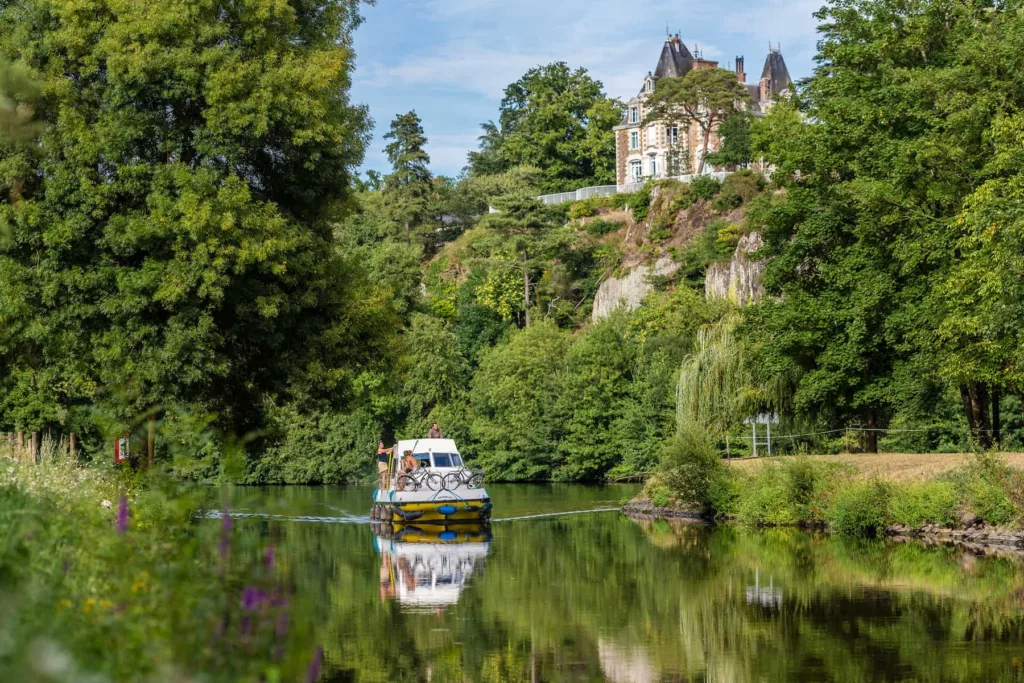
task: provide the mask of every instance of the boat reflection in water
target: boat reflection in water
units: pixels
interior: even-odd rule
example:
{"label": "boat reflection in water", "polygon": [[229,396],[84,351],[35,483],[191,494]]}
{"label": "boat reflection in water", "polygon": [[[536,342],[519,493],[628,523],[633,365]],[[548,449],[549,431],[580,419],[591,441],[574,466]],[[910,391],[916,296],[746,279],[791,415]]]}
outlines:
{"label": "boat reflection in water", "polygon": [[456,528],[430,525],[411,526],[384,524],[373,524],[375,548],[381,559],[380,574],[380,595],[382,601],[396,600],[404,611],[440,614],[447,607],[455,604],[474,573],[482,571],[491,540],[489,524],[462,525]]}

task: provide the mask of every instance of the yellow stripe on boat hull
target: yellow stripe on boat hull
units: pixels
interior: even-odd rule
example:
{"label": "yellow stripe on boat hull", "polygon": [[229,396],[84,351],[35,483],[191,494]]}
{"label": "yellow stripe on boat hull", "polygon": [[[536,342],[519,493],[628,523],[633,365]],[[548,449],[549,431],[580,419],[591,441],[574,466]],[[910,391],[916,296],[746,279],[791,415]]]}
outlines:
{"label": "yellow stripe on boat hull", "polygon": [[434,522],[443,523],[468,522],[478,522],[490,519],[491,513],[490,500],[466,502],[456,502],[410,503],[392,506],[385,506],[384,519],[397,524],[418,524]]}

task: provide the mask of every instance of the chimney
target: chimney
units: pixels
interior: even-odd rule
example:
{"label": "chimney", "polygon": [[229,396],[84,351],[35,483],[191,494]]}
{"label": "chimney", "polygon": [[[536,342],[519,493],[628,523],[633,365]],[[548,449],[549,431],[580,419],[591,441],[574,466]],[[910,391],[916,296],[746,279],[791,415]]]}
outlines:
{"label": "chimney", "polygon": [[745,67],[744,60],[744,56],[737,56],[735,63],[735,69],[737,76],[737,80],[741,83],[745,83],[746,79]]}

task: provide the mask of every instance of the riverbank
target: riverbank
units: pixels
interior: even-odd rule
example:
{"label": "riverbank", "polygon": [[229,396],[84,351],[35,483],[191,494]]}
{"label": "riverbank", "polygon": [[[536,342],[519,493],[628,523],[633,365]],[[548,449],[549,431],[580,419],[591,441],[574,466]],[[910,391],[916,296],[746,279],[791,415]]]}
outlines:
{"label": "riverbank", "polygon": [[857,455],[772,458],[728,462],[696,458],[651,479],[639,495],[622,508],[623,513],[635,519],[677,519],[735,524],[756,527],[791,527],[819,529],[850,536],[912,538],[977,547],[1024,551],[1024,457],[1020,454],[953,455]]}
{"label": "riverbank", "polygon": [[0,657],[0,680],[192,680],[198,675],[213,681],[302,680],[316,655],[301,626],[289,626],[289,579],[276,563],[273,547],[243,539],[233,532],[230,514],[220,524],[193,521],[195,511],[217,499],[211,490],[181,486],[152,474],[139,480],[126,471],[74,464],[65,454],[48,453],[41,464],[17,462],[0,454],[0,642],[6,644]]}

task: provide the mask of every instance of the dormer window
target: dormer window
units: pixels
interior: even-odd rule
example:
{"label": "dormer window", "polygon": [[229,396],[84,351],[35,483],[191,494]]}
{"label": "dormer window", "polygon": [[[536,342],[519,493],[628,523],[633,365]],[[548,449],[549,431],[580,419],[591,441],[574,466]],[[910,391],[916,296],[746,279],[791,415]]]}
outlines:
{"label": "dormer window", "polygon": [[636,105],[630,108],[630,123],[635,124],[639,122],[639,109]]}
{"label": "dormer window", "polygon": [[655,86],[653,79],[647,78],[645,85],[645,91],[650,94],[654,92]]}

